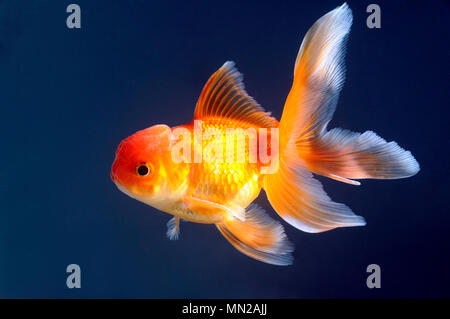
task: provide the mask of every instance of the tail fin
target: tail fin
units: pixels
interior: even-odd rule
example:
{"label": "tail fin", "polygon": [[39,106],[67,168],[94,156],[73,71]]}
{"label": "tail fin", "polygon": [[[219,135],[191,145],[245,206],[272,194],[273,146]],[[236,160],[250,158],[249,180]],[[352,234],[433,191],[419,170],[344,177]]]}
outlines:
{"label": "tail fin", "polygon": [[409,177],[415,175],[420,169],[418,163],[409,151],[405,151],[395,142],[387,142],[372,131],[367,131],[362,134],[336,128],[327,132],[323,132],[319,137],[309,143],[297,143],[300,156],[304,159],[309,169],[315,173],[322,175],[344,182],[355,185],[359,185],[361,183],[352,179],[359,179],[371,178],[378,179],[396,179]]}
{"label": "tail fin", "polygon": [[355,215],[346,205],[333,202],[324,191],[320,182],[313,178],[312,174],[306,167],[305,163],[299,158],[295,148],[289,146],[280,158],[279,168],[277,172],[273,174],[264,175],[264,188],[271,204],[276,211],[284,220],[300,230],[313,233],[326,231],[338,227],[363,226],[366,224],[363,217]]}
{"label": "tail fin", "polygon": [[293,259],[290,253],[293,251],[293,247],[287,239],[282,226],[264,213],[261,208],[255,205],[250,205],[246,214],[246,221],[241,221],[235,218],[231,219],[225,219],[222,223],[216,224],[219,230],[228,241],[237,249],[246,255],[253,258],[270,264],[279,265],[291,265]]}
{"label": "tail fin", "polygon": [[341,7],[336,8],[319,19],[315,23],[306,34],[299,50],[295,65],[293,85],[286,101],[279,127],[280,133],[280,146],[286,146],[298,140],[307,142],[313,140],[321,129],[323,129],[331,118],[335,110],[339,94],[344,81],[345,68],[343,63],[346,39],[352,23],[352,13],[345,2]]}
{"label": "tail fin", "polygon": [[280,163],[278,173],[264,176],[264,187],[270,202],[279,215],[295,227],[308,232],[319,232],[329,230],[337,227],[366,225],[364,219],[354,214],[347,206],[333,202],[324,191],[319,181],[315,180],[310,171],[353,184],[360,184],[349,178],[399,178],[414,175],[420,168],[410,153],[403,150],[394,142],[388,143],[372,132],[361,134],[335,129],[327,132],[326,127],[334,112],[343,83],[345,70],[344,63],[345,44],[352,22],[352,13],[345,2],[343,5],[326,14],[317,21],[306,34],[299,51],[295,66],[293,85],[286,101],[279,128],[280,144]]}

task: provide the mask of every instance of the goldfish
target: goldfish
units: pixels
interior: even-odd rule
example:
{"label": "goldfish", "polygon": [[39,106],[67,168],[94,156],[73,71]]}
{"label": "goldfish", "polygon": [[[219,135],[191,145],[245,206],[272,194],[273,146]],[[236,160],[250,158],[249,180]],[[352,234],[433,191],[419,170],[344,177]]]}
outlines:
{"label": "goldfish", "polygon": [[[260,207],[253,203],[263,188],[273,209],[285,222],[302,231],[312,233],[328,231],[340,227],[365,226],[365,218],[357,215],[345,204],[333,202],[313,173],[353,185],[360,185],[359,179],[396,179],[414,176],[421,168],[411,153],[402,148],[395,142],[388,142],[372,131],[358,133],[338,128],[327,129],[334,112],[345,77],[344,52],[353,17],[351,9],[345,3],[317,20],[307,32],[302,42],[295,62],[293,81],[279,121],[266,112],[245,90],[241,74],[237,70],[233,62],[227,62],[209,78],[196,104],[193,120],[187,124],[171,127],[160,123],[139,131],[121,141],[116,151],[110,177],[120,191],[137,200],[173,216],[167,224],[167,237],[177,239],[180,233],[180,220],[215,225],[219,231],[237,250],[254,259],[274,265],[289,265],[293,263],[293,244],[288,240],[282,224],[271,217]],[[229,130],[234,132],[230,143]],[[245,160],[236,160],[240,153]],[[238,143],[239,138],[245,143]]]}

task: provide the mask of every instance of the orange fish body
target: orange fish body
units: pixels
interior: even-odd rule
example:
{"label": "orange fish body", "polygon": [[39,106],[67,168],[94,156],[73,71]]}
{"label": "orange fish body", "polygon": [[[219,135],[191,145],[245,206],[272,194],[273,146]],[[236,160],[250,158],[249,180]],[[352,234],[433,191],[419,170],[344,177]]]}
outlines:
{"label": "orange fish body", "polygon": [[419,166],[410,152],[403,150],[394,142],[387,142],[371,131],[361,134],[339,129],[327,130],[327,125],[333,114],[344,78],[343,55],[344,43],[352,22],[351,10],[344,4],[319,19],[306,34],[296,61],[292,88],[288,96],[280,122],[273,118],[245,92],[241,76],[232,62],[225,63],[207,82],[197,103],[193,122],[173,128],[163,125],[156,125],[138,132],[123,140],[118,147],[110,176],[118,188],[129,196],[174,216],[169,222],[167,235],[171,239],[178,239],[180,218],[191,222],[215,224],[224,237],[242,253],[261,261],[277,265],[291,265],[293,247],[287,239],[282,226],[264,213],[262,209],[252,203],[263,187],[273,208],[287,222],[298,229],[309,232],[322,232],[338,227],[366,225],[364,219],[356,215],[346,205],[333,202],[324,191],[319,181],[313,178],[312,172],[355,185],[360,185],[355,179],[371,178],[392,179],[411,176],[419,172]]}
{"label": "orange fish body", "polygon": [[[215,161],[211,162],[204,160],[199,163],[190,163],[188,167],[189,173],[187,177],[189,186],[187,190],[186,197],[212,202],[226,207],[230,206],[244,208],[248,206],[258,195],[262,187],[262,182],[260,170],[261,163],[236,163],[238,162],[227,163],[225,157],[224,153],[222,161]],[[194,218],[199,222],[210,223],[217,223],[229,215],[221,210],[209,209],[205,206],[204,209],[200,209]],[[239,123],[230,121],[226,123],[219,118],[212,118],[210,119],[202,120],[202,130],[212,128],[219,130],[225,137],[225,133],[226,128],[240,128]],[[203,141],[202,146],[199,150],[203,150],[209,144]],[[188,215],[183,218],[191,221]],[[248,144],[246,144],[246,154],[248,151]],[[191,130],[193,130],[193,125],[189,125]]]}

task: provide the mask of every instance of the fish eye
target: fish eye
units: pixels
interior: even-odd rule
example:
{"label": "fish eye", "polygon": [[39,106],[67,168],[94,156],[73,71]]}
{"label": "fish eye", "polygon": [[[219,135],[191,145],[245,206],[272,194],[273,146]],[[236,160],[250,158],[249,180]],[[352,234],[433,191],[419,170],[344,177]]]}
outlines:
{"label": "fish eye", "polygon": [[142,176],[146,176],[151,173],[151,169],[149,165],[145,163],[141,163],[136,167],[136,171],[138,175]]}

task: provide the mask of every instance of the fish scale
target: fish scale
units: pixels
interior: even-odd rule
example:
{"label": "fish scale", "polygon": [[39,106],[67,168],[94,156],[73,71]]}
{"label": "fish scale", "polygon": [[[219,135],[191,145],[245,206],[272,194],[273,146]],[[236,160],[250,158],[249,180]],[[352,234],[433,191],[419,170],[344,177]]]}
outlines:
{"label": "fish scale", "polygon": [[[252,127],[247,124],[237,121],[233,121],[216,118],[202,120],[202,130],[203,134],[207,129],[213,129],[222,134],[223,140],[223,152],[222,160],[212,163],[208,163],[204,161],[200,163],[192,163],[190,168],[189,183],[190,195],[197,198],[210,201],[221,204],[225,204],[231,202],[244,208],[253,201],[257,196],[261,190],[260,175],[260,163],[248,163],[249,145],[248,139],[246,139],[245,150],[236,150],[237,146],[237,141],[234,146],[235,152],[235,158],[237,152],[245,152],[245,163],[226,163],[226,135],[227,129],[245,128]],[[208,144],[212,143],[212,139],[202,139],[202,148],[194,146],[194,149],[205,150]],[[191,131],[194,126],[190,126]],[[246,136],[245,132],[241,133]]]}

